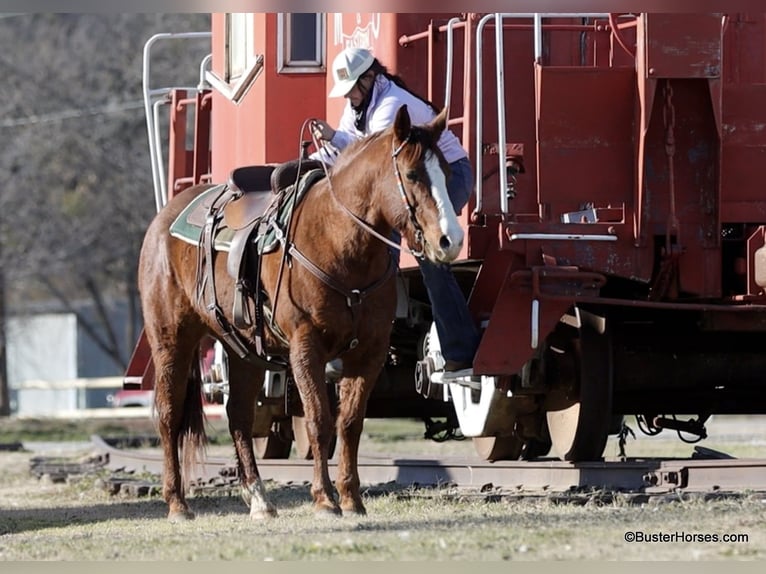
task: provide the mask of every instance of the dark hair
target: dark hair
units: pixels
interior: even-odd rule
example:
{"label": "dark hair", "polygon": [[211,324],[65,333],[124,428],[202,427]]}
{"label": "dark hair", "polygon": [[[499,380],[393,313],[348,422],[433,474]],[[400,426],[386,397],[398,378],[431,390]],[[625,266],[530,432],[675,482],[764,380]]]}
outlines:
{"label": "dark hair", "polygon": [[385,77],[399,87],[405,90],[429,106],[435,114],[440,110],[430,101],[424,98],[407,87],[403,79],[398,75],[393,74],[388,71],[387,67],[382,64],[376,57],[367,71],[372,71]]}

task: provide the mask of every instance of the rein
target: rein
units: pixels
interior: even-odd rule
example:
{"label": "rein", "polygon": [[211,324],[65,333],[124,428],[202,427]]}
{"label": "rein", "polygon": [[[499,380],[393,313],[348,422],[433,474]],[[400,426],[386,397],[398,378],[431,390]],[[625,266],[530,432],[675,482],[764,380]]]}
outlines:
{"label": "rein", "polygon": [[344,350],[350,350],[355,348],[359,342],[357,334],[359,322],[358,308],[367,296],[385,284],[395,273],[396,267],[393,258],[389,256],[389,263],[383,276],[363,289],[348,289],[342,285],[307,258],[294,244],[290,243],[288,250],[289,254],[297,260],[316,277],[328,286],[345,297],[347,306],[350,310],[352,315],[353,330],[351,339]]}
{"label": "rein", "polygon": [[[327,165],[323,163],[323,169],[324,169],[331,195],[340,208],[358,225],[366,231],[384,243],[395,249],[409,254],[419,259],[424,259],[424,254],[423,250],[414,250],[393,241],[376,231],[372,226],[357,215],[346,206],[336,195],[332,183],[332,179],[328,170]],[[407,207],[411,222],[415,228],[415,233],[416,241],[423,246],[423,235],[422,228],[416,218],[414,208],[410,202],[404,190],[404,185],[396,159],[403,149],[410,141],[411,132],[392,152],[393,169],[397,179],[397,186],[400,196]],[[312,140],[317,149],[323,146],[322,142],[312,135]]]}
{"label": "rein", "polygon": [[[353,349],[358,345],[359,307],[366,297],[381,287],[395,274],[396,268],[393,258],[389,254],[389,262],[386,270],[380,278],[363,289],[348,289],[316,265],[299,250],[289,236],[294,212],[294,207],[289,214],[284,234],[278,234],[278,238],[282,246],[282,256],[278,273],[274,299],[269,319],[269,325],[273,332],[279,336],[281,331],[275,321],[278,298],[285,264],[291,265],[288,260],[291,256],[298,261],[313,275],[329,287],[345,297],[347,306],[351,312],[352,318],[352,337],[342,352]],[[394,247],[401,249],[399,245],[380,234],[340,202],[334,192],[327,166],[323,161],[323,167],[331,193],[337,204],[359,225],[376,237]],[[409,140],[409,136],[393,153],[395,171],[399,179],[400,191],[403,195],[403,185],[396,161],[396,157]],[[300,163],[297,172],[295,186],[297,187],[301,172]],[[313,144],[319,149],[318,142],[312,133]],[[301,129],[302,134],[310,120],[306,120]],[[407,250],[414,255],[422,257],[422,253],[417,253]],[[404,194],[404,199],[409,204]],[[416,228],[420,229],[416,222]]]}
{"label": "rein", "polygon": [[[424,236],[422,228],[417,220],[415,210],[408,198],[405,192],[402,177],[396,159],[405,146],[410,140],[412,131],[407,136],[392,153],[392,159],[394,172],[397,178],[397,186],[400,196],[408,211],[411,223],[415,229],[415,236],[416,242],[422,246],[424,245]],[[421,259],[424,257],[423,250],[416,252],[408,250],[412,254]]]}

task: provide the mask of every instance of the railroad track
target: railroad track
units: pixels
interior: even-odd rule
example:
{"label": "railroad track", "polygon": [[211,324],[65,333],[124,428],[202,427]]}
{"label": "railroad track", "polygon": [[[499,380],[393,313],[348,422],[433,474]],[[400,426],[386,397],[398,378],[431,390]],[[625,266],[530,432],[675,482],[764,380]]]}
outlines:
{"label": "railroad track", "polygon": [[[572,463],[549,459],[529,461],[500,461],[492,463],[476,459],[453,457],[438,459],[423,456],[391,457],[359,457],[359,471],[362,484],[393,484],[407,486],[438,486],[451,485],[487,492],[496,490],[508,493],[533,494],[595,490],[650,494],[689,493],[766,492],[766,459],[737,459],[708,449],[698,448],[693,459],[630,459],[623,461],[611,461]],[[91,440],[105,467],[114,471],[160,474],[162,470],[162,459],[159,453],[118,447],[96,435]],[[280,483],[309,483],[312,477],[313,461],[284,459],[266,459],[257,462],[262,478]],[[236,469],[231,458],[209,457],[201,467],[196,484],[200,487],[230,486],[236,482]],[[330,460],[330,476],[335,477],[337,461]]]}

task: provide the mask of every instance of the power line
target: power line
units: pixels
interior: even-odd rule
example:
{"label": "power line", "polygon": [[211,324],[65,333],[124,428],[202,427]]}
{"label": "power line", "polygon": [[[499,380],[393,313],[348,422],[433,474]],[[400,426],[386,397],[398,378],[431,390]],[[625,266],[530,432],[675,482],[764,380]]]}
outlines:
{"label": "power line", "polygon": [[64,110],[47,114],[35,115],[19,118],[15,118],[0,120],[0,129],[5,128],[16,127],[57,122],[91,116],[111,114],[131,110],[144,108],[144,102],[141,100],[131,101],[118,103],[114,103],[83,109]]}

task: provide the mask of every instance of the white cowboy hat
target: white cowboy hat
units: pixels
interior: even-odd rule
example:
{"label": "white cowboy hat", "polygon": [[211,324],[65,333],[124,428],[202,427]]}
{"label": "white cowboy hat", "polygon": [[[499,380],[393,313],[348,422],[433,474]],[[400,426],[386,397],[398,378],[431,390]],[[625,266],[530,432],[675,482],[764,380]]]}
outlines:
{"label": "white cowboy hat", "polygon": [[345,96],[354,86],[357,81],[370,67],[374,61],[374,57],[370,51],[366,49],[354,47],[350,47],[345,49],[336,56],[333,62],[332,69],[333,78],[335,83],[329,94],[329,97],[338,97]]}

